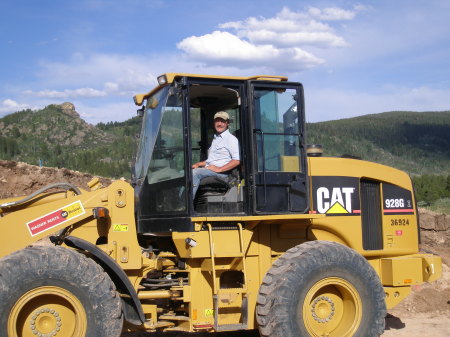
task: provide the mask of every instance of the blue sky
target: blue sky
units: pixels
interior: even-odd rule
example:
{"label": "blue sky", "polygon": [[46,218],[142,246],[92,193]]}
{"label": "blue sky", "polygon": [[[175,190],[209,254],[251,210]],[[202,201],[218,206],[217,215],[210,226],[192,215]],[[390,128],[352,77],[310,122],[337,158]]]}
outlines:
{"label": "blue sky", "polygon": [[147,92],[155,85],[156,76],[166,72],[181,72],[228,75],[244,75],[267,74],[288,76],[290,80],[302,82],[305,88],[307,122],[346,118],[365,114],[396,110],[429,111],[450,110],[450,0],[311,1],[267,0],[250,1],[238,0],[217,1],[211,0],[67,0],[63,1],[45,0],[0,0],[0,117],[25,108],[39,109],[47,105],[69,101],[74,103],[82,118],[91,123],[125,120],[135,115],[136,108],[132,101],[133,94]]}

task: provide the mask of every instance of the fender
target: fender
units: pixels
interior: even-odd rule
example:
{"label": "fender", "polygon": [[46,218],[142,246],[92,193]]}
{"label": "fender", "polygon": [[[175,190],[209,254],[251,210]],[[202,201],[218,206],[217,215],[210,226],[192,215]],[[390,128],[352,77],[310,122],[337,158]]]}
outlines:
{"label": "fender", "polygon": [[74,248],[86,251],[92,254],[110,277],[114,283],[118,291],[122,294],[128,295],[131,297],[121,297],[124,305],[123,310],[125,320],[135,325],[142,325],[145,321],[144,313],[136,292],[133,286],[129,280],[126,274],[112,258],[94,244],[79,238],[73,236],[69,236],[64,239],[64,243],[68,246]]}
{"label": "fender", "polygon": [[319,228],[311,226],[308,229],[308,231],[307,236],[309,240],[314,241],[330,241],[339,243],[348,247],[350,247],[349,243],[347,242],[342,238],[336,234],[331,232],[326,228]]}

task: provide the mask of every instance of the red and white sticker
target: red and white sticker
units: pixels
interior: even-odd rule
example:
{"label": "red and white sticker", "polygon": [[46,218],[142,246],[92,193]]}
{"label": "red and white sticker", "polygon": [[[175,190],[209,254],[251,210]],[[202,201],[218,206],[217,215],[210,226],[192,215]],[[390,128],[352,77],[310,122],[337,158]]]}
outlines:
{"label": "red and white sticker", "polygon": [[26,223],[27,226],[31,235],[34,236],[75,218],[86,213],[81,202],[77,201],[45,215],[39,218]]}

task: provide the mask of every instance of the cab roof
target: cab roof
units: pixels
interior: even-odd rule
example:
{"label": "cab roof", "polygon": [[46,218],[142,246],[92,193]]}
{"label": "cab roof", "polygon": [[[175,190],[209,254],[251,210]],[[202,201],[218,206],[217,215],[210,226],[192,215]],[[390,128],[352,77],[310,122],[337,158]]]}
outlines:
{"label": "cab roof", "polygon": [[165,74],[158,76],[158,85],[149,92],[144,94],[138,94],[133,97],[135,104],[139,106],[142,105],[144,100],[150,96],[163,87],[170,84],[174,82],[174,80],[181,77],[202,78],[208,79],[237,80],[241,81],[252,80],[277,81],[286,81],[289,79],[284,76],[262,75],[250,76],[246,77],[234,76],[205,75],[200,74],[178,73],[165,73]]}

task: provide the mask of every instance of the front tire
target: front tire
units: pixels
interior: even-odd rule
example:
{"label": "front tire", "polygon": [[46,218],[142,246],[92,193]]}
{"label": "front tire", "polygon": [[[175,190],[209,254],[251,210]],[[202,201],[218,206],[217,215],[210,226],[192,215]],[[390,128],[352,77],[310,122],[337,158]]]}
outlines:
{"label": "front tire", "polygon": [[0,260],[0,336],[19,337],[51,336],[62,337],[66,336],[77,337],[91,336],[96,337],[111,337],[120,335],[123,321],[121,309],[121,301],[110,278],[97,263],[76,251],[56,246],[32,246],[16,252]]}
{"label": "front tire", "polygon": [[312,241],[297,246],[289,250],[278,259],[267,273],[260,288],[257,303],[257,320],[261,336],[282,337],[302,337],[313,336],[348,337],[352,336],[365,337],[371,337],[380,336],[384,330],[384,320],[386,313],[383,288],[377,274],[364,257],[353,250],[338,243],[323,241]]}

